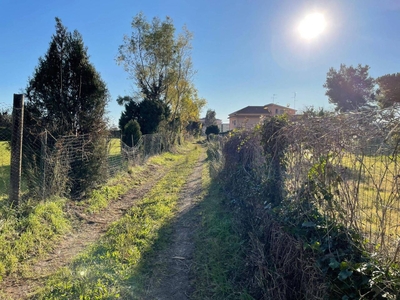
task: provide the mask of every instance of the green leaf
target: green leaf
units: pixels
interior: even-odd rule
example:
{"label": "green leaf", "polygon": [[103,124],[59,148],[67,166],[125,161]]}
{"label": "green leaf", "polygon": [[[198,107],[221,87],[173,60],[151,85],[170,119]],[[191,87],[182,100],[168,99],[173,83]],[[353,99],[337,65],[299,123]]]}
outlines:
{"label": "green leaf", "polygon": [[334,258],[331,258],[330,260],[329,267],[332,269],[336,269],[340,267],[340,263]]}
{"label": "green leaf", "polygon": [[302,227],[308,227],[306,228],[316,227],[316,224],[314,222],[308,221],[310,222],[304,222],[302,225]]}
{"label": "green leaf", "polygon": [[347,270],[348,268],[348,262],[344,261],[343,260],[340,264],[340,269],[343,270]]}
{"label": "green leaf", "polygon": [[346,269],[347,270],[343,270],[338,274],[338,278],[343,281],[345,280],[353,274],[353,271]]}

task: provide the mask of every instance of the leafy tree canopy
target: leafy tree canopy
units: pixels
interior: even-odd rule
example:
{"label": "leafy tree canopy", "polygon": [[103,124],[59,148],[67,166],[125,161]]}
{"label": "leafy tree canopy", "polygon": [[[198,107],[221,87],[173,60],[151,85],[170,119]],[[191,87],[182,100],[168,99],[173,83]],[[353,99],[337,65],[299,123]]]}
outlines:
{"label": "leafy tree canopy", "polygon": [[205,133],[207,134],[205,135],[214,134],[219,134],[220,131],[218,126],[216,125],[211,125],[207,127]]}
{"label": "leafy tree canopy", "polygon": [[379,104],[382,108],[390,107],[396,103],[400,103],[400,73],[393,74],[388,74],[377,78],[376,81],[379,87],[377,93],[378,95],[377,100]]}
{"label": "leafy tree canopy", "polygon": [[331,67],[327,74],[327,78],[323,87],[327,89],[325,94],[329,97],[329,102],[336,105],[336,111],[341,111],[343,112],[355,110],[373,101],[374,99],[374,79],[370,77],[368,72],[370,67],[367,65],[363,66],[359,64],[356,69],[351,66],[347,67],[345,64],[341,64],[339,71]]}
{"label": "leafy tree canopy", "polygon": [[[199,112],[205,104],[205,100],[198,97],[197,92],[192,81],[194,73],[191,55],[191,47],[192,34],[184,27],[178,35],[172,21],[168,16],[164,21],[154,17],[151,22],[147,21],[144,15],[140,13],[134,17],[131,24],[132,32],[130,36],[125,36],[123,45],[119,46],[119,53],[117,57],[117,63],[124,66],[137,87],[134,98],[138,100],[160,101],[168,106],[169,112],[167,121],[169,122],[168,130],[172,131],[171,140],[175,140],[175,135],[184,129],[188,122],[199,118]],[[144,134],[143,124],[138,120]],[[120,97],[121,103],[125,101]]]}
{"label": "leafy tree canopy", "polygon": [[192,135],[197,137],[198,136],[201,134],[202,124],[200,121],[190,121],[188,125],[186,127],[186,131]]}
{"label": "leafy tree canopy", "polygon": [[158,18],[154,18],[150,24],[147,20],[144,15],[141,13],[134,17],[131,24],[132,30],[131,36],[124,36],[124,44],[119,47],[119,53],[117,57],[117,63],[123,65],[125,69],[138,87],[139,98],[144,99],[166,101],[168,87],[173,80],[174,74],[179,61],[178,53],[179,47],[175,38],[175,28],[171,19],[168,17],[163,22]]}
{"label": "leafy tree canopy", "polygon": [[118,97],[117,102],[120,103],[125,103],[125,110],[121,114],[119,122],[119,126],[124,134],[125,126],[132,120],[136,120],[140,126],[142,134],[151,134],[157,132],[161,122],[166,120],[170,114],[170,110],[166,104],[159,100],[154,100],[154,101],[146,99],[137,103],[132,97],[127,96],[123,97]]}
{"label": "leafy tree canopy", "polygon": [[205,126],[208,127],[212,125],[215,125],[216,121],[216,114],[215,110],[208,109],[206,113],[205,120]]}

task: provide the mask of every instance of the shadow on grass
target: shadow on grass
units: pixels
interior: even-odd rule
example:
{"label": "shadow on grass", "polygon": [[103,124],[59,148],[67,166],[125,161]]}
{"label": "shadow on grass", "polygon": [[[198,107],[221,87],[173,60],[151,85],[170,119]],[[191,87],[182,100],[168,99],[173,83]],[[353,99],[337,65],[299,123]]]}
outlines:
{"label": "shadow on grass", "polygon": [[152,247],[142,255],[142,259],[133,267],[133,271],[123,285],[123,298],[130,299],[253,299],[247,292],[243,285],[244,259],[244,244],[240,236],[235,232],[233,216],[226,204],[220,188],[216,182],[212,182],[208,189],[203,192],[204,198],[198,199],[192,207],[175,218],[158,230],[158,238],[154,240]]}

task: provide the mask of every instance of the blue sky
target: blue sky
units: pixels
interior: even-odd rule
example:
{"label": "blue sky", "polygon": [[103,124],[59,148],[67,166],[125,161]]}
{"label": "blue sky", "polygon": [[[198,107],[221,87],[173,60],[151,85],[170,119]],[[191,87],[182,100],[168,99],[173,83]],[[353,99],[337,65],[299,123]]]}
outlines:
{"label": "blue sky", "polygon": [[[108,108],[110,119],[116,125],[122,109],[115,101],[117,96],[131,94],[134,87],[123,68],[115,63],[118,46],[122,43],[123,35],[131,33],[130,22],[137,13],[143,12],[149,21],[155,16],[163,19],[167,16],[172,18],[178,31],[185,25],[194,34],[192,55],[194,67],[197,71],[194,81],[200,96],[208,101],[202,116],[208,108],[216,110],[217,117],[227,122],[228,114],[249,105],[263,105],[271,102],[301,110],[308,106],[330,108],[323,86],[330,66],[338,69],[342,62],[348,65],[367,64],[371,67],[369,74],[373,77],[400,72],[400,0],[313,0],[156,0],[136,1],[40,0],[30,1],[0,0],[0,109],[12,104],[12,94],[21,92],[32,74],[40,56],[44,55],[48,48],[51,37],[55,30],[55,17],[59,17],[70,31],[78,30],[82,35],[92,62],[106,83],[112,97]],[[314,11],[324,14],[327,24],[326,29],[318,38],[308,41],[301,38],[297,30],[298,25],[304,16]]]}

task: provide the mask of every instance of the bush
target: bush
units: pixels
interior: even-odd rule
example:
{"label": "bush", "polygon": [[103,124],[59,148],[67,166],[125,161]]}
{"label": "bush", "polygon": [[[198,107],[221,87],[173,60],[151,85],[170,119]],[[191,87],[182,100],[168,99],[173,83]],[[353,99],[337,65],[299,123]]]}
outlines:
{"label": "bush", "polygon": [[207,136],[210,134],[219,134],[220,131],[218,126],[216,125],[211,125],[207,127],[205,132]]}
{"label": "bush", "polygon": [[[259,128],[253,131],[235,131],[226,143],[223,152],[225,164],[219,178],[223,183],[233,206],[236,217],[248,250],[246,262],[251,295],[258,299],[398,299],[400,290],[399,267],[391,262],[380,261],[366,252],[363,237],[342,224],[334,215],[328,215],[321,208],[321,201],[329,202],[333,198],[334,182],[318,182],[314,180],[312,170],[325,167],[325,161],[321,160],[319,165],[310,165],[308,180],[294,191],[288,192],[285,180],[291,175],[287,173],[287,151],[294,151],[288,141],[289,123],[284,117],[270,118]],[[298,196],[293,199],[293,193]]]}
{"label": "bush", "polygon": [[123,132],[123,137],[122,139],[124,143],[130,147],[132,147],[137,144],[142,136],[139,123],[135,120],[130,120],[125,126]]}

